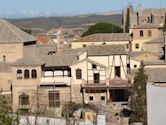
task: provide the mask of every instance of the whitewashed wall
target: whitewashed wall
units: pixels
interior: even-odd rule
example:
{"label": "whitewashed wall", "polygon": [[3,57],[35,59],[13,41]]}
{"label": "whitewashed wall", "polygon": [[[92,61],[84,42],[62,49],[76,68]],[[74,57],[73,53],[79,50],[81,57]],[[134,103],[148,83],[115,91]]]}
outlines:
{"label": "whitewashed wall", "polygon": [[166,87],[162,87],[158,86],[148,83],[147,86],[147,109],[148,121],[148,125],[166,125]]}

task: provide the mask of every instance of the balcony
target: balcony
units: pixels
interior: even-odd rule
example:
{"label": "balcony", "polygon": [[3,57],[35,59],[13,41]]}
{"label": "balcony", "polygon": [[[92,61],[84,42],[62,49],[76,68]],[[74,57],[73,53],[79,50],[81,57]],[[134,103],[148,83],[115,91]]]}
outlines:
{"label": "balcony", "polygon": [[94,80],[90,81],[87,81],[83,80],[82,85],[83,88],[96,89],[94,88],[99,89],[107,89],[108,88],[113,89],[128,88],[129,86],[128,80],[118,79],[112,79],[108,80],[108,82],[107,84],[107,80],[93,81]]}
{"label": "balcony", "polygon": [[70,85],[71,83],[71,77],[45,77],[41,78],[40,86],[41,85],[47,85],[51,84],[62,85]]}
{"label": "balcony", "polygon": [[96,81],[92,80],[87,80],[89,81],[83,80],[82,85],[83,88],[105,88],[106,86],[106,81],[104,80],[94,80]]}

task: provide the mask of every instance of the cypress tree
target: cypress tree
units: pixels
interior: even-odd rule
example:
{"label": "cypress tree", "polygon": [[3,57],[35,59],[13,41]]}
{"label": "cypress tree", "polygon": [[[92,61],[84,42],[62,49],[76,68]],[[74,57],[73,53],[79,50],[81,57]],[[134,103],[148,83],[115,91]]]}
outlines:
{"label": "cypress tree", "polygon": [[147,125],[147,113],[146,108],[147,110],[146,103],[146,86],[148,78],[148,77],[145,72],[144,65],[143,67],[143,62],[142,62],[140,67],[136,73],[136,75],[135,75],[133,84],[131,86],[131,101],[130,103],[131,109],[133,112],[130,118],[130,123],[137,122],[141,122],[145,125]]}
{"label": "cypress tree", "polygon": [[128,33],[129,33],[130,21],[130,10],[131,9],[127,8],[127,15],[126,19],[125,32]]}

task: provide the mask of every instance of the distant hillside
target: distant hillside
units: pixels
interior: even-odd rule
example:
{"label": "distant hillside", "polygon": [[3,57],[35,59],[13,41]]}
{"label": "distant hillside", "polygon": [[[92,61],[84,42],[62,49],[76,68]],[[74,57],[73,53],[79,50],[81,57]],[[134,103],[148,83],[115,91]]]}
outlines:
{"label": "distant hillside", "polygon": [[35,29],[39,29],[48,30],[52,28],[56,28],[63,27],[70,28],[87,27],[90,25],[100,22],[104,22],[113,23],[121,26],[122,18],[121,14],[116,14],[114,15],[86,15],[80,16],[62,17],[54,17],[32,18],[24,19],[10,20],[11,23],[21,28]]}

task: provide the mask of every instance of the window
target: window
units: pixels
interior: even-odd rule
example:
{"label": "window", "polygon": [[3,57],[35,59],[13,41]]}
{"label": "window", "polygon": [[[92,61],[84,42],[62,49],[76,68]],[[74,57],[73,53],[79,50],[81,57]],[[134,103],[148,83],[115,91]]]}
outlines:
{"label": "window", "polygon": [[77,79],[81,79],[82,77],[82,70],[81,69],[77,69],[76,72],[76,77]]}
{"label": "window", "polygon": [[24,93],[23,94],[19,96],[19,104],[22,105],[29,105],[29,96]]}
{"label": "window", "polygon": [[105,96],[101,96],[101,100],[105,100]]}
{"label": "window", "polygon": [[4,54],[3,56],[3,60],[5,63],[6,59],[6,56]]}
{"label": "window", "polygon": [[90,96],[89,99],[90,100],[92,101],[93,100],[93,96]]}
{"label": "window", "polygon": [[121,77],[120,66],[115,66],[115,76],[120,77]]}
{"label": "window", "polygon": [[134,65],[134,68],[137,68],[137,65]]}
{"label": "window", "polygon": [[24,77],[25,79],[29,79],[29,70],[25,70],[24,73]]}
{"label": "window", "polygon": [[87,45],[85,44],[83,44],[83,47],[87,47]]}
{"label": "window", "polygon": [[18,69],[20,70],[17,70],[17,79],[22,79],[22,70]]}
{"label": "window", "polygon": [[129,49],[129,44],[126,44],[126,49]]}
{"label": "window", "polygon": [[37,72],[34,68],[32,71],[32,75],[31,73],[32,76],[30,76],[34,79],[37,78]]}
{"label": "window", "polygon": [[143,37],[144,35],[143,31],[141,29],[140,33],[140,37]]}
{"label": "window", "polygon": [[59,91],[49,91],[48,93],[49,103],[49,107],[60,107],[60,95]]}
{"label": "window", "polygon": [[152,36],[152,31],[150,30],[149,29],[147,33],[149,38],[150,37]]}
{"label": "window", "polygon": [[92,69],[96,69],[98,67],[94,64],[92,64]]}
{"label": "window", "polygon": [[139,44],[137,42],[135,45],[136,50],[137,49],[139,49]]}

